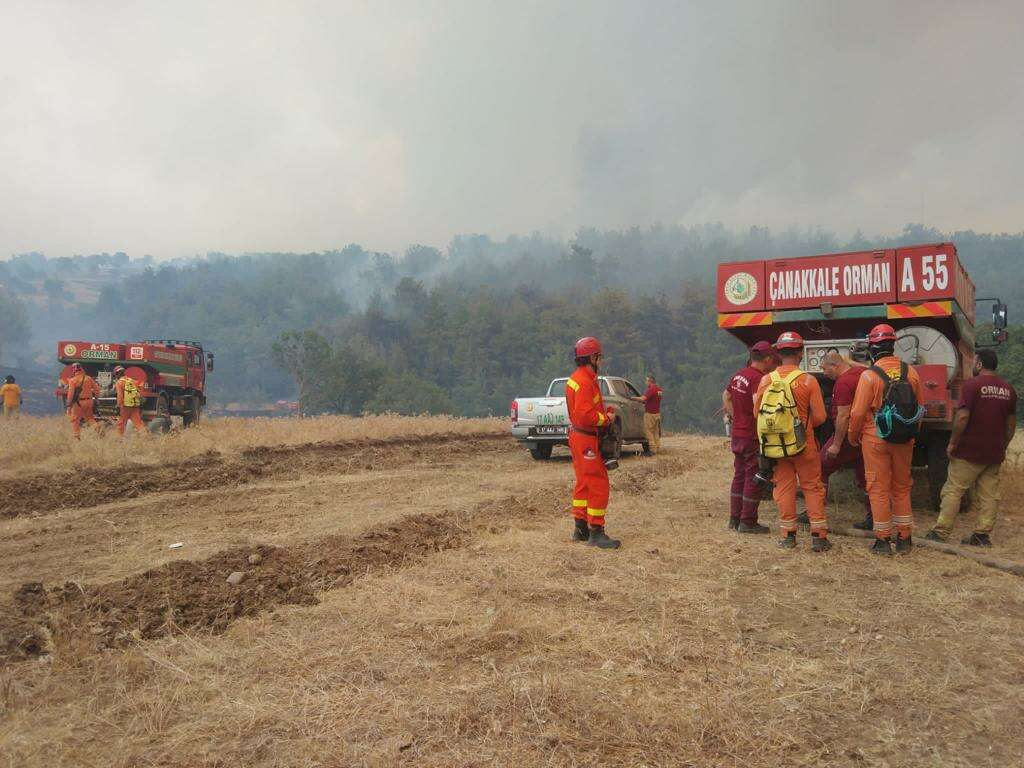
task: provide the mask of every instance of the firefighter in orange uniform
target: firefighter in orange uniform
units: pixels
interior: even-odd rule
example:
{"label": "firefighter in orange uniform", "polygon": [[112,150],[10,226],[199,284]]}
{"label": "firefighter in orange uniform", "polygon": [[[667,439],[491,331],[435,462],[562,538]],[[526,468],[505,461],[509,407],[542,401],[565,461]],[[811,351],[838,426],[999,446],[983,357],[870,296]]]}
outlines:
{"label": "firefighter in orange uniform", "polygon": [[[774,486],[773,496],[779,511],[780,548],[796,548],[797,514],[797,486],[798,482],[804,494],[812,534],[812,552],[828,552],[832,547],[827,538],[827,523],[825,511],[825,490],[821,477],[821,467],[814,429],[825,421],[827,417],[820,385],[814,376],[806,373],[797,376],[791,385],[792,398],[798,415],[806,430],[806,444],[803,451],[793,457],[777,459],[774,470]],[[780,335],[775,345],[781,363],[774,371],[761,379],[754,400],[754,415],[755,421],[766,391],[773,380],[783,379],[799,371],[804,352],[804,340],[797,332],[787,331]]]}
{"label": "firefighter in orange uniform", "polygon": [[[886,442],[876,431],[875,415],[879,411],[888,384],[874,370],[870,369],[860,377],[851,409],[848,439],[852,445],[862,444],[867,489],[871,505],[875,541],[871,551],[883,555],[892,555],[891,538],[893,525],[897,530],[896,553],[907,553],[912,548],[911,469],[914,439],[901,443]],[[882,324],[873,327],[868,336],[869,351],[875,367],[879,368],[893,381],[898,381],[903,370],[919,404],[923,402],[920,380],[913,368],[905,365],[894,354],[896,335],[892,325]]]}
{"label": "firefighter in orange uniform", "polygon": [[75,439],[80,439],[80,430],[82,421],[92,424],[98,434],[102,432],[102,426],[94,418],[94,399],[98,394],[99,390],[95,380],[86,373],[80,364],[76,363],[72,367],[72,375],[68,382],[68,392],[66,402],[72,427],[72,432]]}
{"label": "firefighter in orange uniform", "polygon": [[605,517],[609,496],[609,484],[608,473],[600,452],[600,431],[608,426],[614,409],[605,409],[597,376],[603,354],[601,345],[595,337],[584,337],[575,344],[575,360],[578,367],[566,382],[566,401],[570,424],[569,444],[576,481],[572,503],[575,526],[572,539],[603,549],[618,549],[620,541],[608,537],[605,532]]}
{"label": "firefighter in orange uniform", "polygon": [[141,390],[138,382],[126,375],[126,369],[122,366],[116,366],[113,372],[117,379],[115,385],[119,415],[117,426],[118,434],[123,438],[126,424],[130,419],[137,434],[144,434],[144,427],[141,415],[141,407],[142,403]]}

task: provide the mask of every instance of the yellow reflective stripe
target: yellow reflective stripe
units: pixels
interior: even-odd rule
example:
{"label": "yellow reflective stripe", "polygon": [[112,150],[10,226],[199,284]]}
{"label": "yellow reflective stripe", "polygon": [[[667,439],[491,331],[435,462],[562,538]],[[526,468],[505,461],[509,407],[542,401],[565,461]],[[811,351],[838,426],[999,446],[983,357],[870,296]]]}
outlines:
{"label": "yellow reflective stripe", "polygon": [[596,394],[593,398],[593,402],[595,405],[600,402],[601,396],[600,398],[600,394]]}
{"label": "yellow reflective stripe", "polygon": [[783,380],[786,383],[791,386],[795,381],[798,378],[805,373],[804,371],[799,368],[789,373]]}
{"label": "yellow reflective stripe", "polygon": [[595,517],[601,517],[605,516],[606,509],[596,509],[588,508],[588,516]]}
{"label": "yellow reflective stripe", "polygon": [[574,391],[579,392],[580,386],[574,379],[570,378],[567,382],[567,385],[573,389]]}
{"label": "yellow reflective stripe", "polygon": [[597,415],[598,422],[598,426],[603,426],[605,422],[605,418],[603,414],[599,412]]}
{"label": "yellow reflective stripe", "polygon": [[587,507],[587,500],[581,499],[572,499],[572,507]]}

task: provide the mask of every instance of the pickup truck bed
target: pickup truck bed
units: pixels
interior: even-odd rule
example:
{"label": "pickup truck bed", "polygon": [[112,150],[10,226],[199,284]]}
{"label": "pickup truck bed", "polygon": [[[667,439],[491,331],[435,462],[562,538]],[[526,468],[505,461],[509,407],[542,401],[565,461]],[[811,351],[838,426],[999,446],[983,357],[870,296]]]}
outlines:
{"label": "pickup truck bed", "polygon": [[[511,409],[512,427],[512,436],[526,445],[535,459],[542,460],[550,458],[554,445],[568,445],[568,432],[569,424],[564,394],[567,378],[563,377],[552,380],[545,397],[519,398],[513,401]],[[630,382],[620,377],[600,376],[599,381],[603,398],[606,406],[615,406],[616,414],[615,421],[620,437],[618,442],[619,448],[626,443],[640,444],[645,452],[649,449],[644,431],[643,421],[644,405],[629,398],[640,394]]]}

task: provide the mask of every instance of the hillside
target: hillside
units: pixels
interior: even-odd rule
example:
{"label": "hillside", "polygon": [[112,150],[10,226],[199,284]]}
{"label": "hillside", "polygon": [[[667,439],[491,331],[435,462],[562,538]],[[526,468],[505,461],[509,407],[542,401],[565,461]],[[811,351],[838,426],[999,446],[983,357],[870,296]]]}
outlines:
{"label": "hillside", "polygon": [[[33,367],[51,365],[54,340],[72,335],[104,339],[167,337],[199,339],[216,352],[218,369],[209,382],[212,401],[250,407],[299,398],[306,413],[422,412],[480,416],[504,414],[512,397],[540,392],[551,378],[565,373],[571,341],[585,334],[598,334],[610,344],[608,362],[612,372],[638,380],[653,370],[666,386],[665,417],[669,427],[715,430],[718,394],[729,370],[742,362],[742,348],[716,327],[711,288],[716,263],[729,260],[778,257],[953,239],[982,296],[999,296],[1010,303],[1011,320],[1017,316],[1013,297],[1024,293],[1024,236],[942,232],[912,225],[897,236],[841,240],[822,231],[772,233],[759,227],[740,234],[708,225],[696,228],[660,227],[622,231],[581,230],[569,244],[537,235],[496,241],[484,236],[456,236],[445,251],[416,244],[399,257],[351,245],[339,250],[305,254],[253,254],[237,257],[219,254],[162,265],[122,258],[82,257],[79,262],[32,255],[0,263],[1,299],[25,316],[25,328],[0,341],[5,360],[29,359]],[[1006,354],[1024,364],[1019,332]],[[1013,382],[1024,387],[1024,369],[1016,361],[1009,368]]]}

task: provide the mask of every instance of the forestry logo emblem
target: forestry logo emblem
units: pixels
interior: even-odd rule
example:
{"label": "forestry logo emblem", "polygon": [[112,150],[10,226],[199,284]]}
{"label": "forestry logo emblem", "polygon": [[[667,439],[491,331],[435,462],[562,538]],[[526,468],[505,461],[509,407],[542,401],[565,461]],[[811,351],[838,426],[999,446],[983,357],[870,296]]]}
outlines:
{"label": "forestry logo emblem", "polygon": [[734,305],[741,306],[748,304],[756,298],[758,290],[757,282],[753,275],[745,272],[740,272],[729,277],[724,286],[724,293],[727,300]]}

